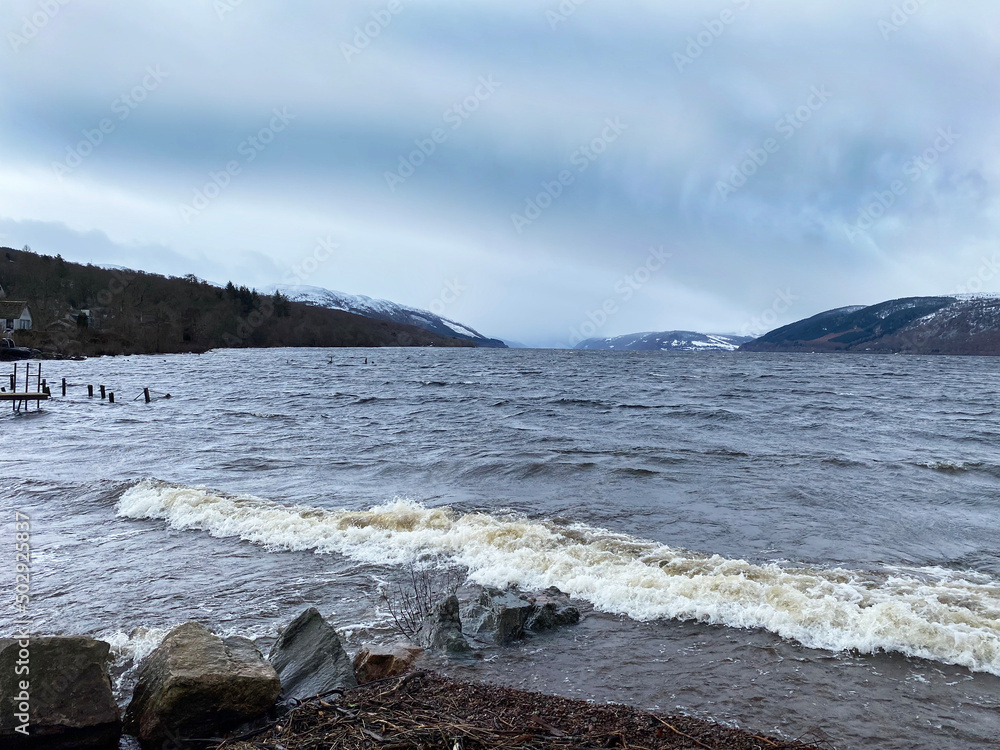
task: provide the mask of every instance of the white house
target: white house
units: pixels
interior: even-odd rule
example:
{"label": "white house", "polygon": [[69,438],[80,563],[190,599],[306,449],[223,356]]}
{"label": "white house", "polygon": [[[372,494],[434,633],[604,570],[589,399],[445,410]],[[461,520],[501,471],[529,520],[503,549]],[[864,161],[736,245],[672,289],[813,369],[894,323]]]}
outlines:
{"label": "white house", "polygon": [[10,300],[0,300],[0,327],[5,331],[32,330],[32,317],[27,302]]}

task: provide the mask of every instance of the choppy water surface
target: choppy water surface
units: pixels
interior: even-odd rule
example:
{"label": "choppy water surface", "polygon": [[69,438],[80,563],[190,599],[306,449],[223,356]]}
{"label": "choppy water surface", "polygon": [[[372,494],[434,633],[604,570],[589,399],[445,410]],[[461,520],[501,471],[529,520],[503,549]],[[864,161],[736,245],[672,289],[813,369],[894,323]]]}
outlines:
{"label": "choppy water surface", "polygon": [[[277,350],[44,364],[52,381],[67,377],[71,395],[27,416],[1,412],[0,501],[34,517],[36,619],[39,632],[96,634],[112,641],[119,655],[120,692],[127,696],[131,661],[152,649],[168,628],[190,618],[267,643],[304,605],[316,605],[342,628],[352,649],[369,640],[393,638],[376,590],[412,560],[432,555],[467,569],[474,582],[537,588],[555,585],[587,604],[582,625],[487,654],[484,661],[449,667],[454,674],[576,696],[690,713],[789,736],[827,736],[837,748],[995,748],[1000,734],[1000,373],[991,359],[515,351],[371,350]],[[111,386],[119,404],[86,399],[87,383]],[[145,386],[174,395],[171,400],[131,401]]]}

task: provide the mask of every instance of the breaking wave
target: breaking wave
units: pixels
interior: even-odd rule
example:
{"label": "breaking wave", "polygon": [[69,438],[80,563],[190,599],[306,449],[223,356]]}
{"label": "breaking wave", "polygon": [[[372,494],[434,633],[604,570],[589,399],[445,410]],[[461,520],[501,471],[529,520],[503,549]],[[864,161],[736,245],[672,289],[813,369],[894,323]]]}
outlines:
{"label": "breaking wave", "polygon": [[624,614],[636,620],[691,619],[738,628],[762,628],[812,648],[869,653],[892,651],[1000,675],[1000,581],[981,574],[957,574],[939,568],[869,572],[834,569],[794,568],[702,555],[594,527],[479,513],[462,513],[399,500],[364,511],[331,511],[305,506],[288,506],[249,496],[232,496],[206,489],[147,481],[129,488],[118,501],[118,516],[131,519],[164,519],[172,528],[205,531],[215,537],[237,537],[268,549],[337,553],[371,564],[403,564],[426,555],[438,555],[469,569],[471,579],[482,584],[540,589],[553,585],[605,612]]}

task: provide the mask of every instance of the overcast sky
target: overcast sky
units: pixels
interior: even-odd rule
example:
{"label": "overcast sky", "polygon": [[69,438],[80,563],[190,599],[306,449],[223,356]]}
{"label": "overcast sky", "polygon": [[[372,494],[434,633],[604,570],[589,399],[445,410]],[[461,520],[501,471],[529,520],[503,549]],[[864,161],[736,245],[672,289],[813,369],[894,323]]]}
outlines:
{"label": "overcast sky", "polygon": [[294,281],[439,310],[490,335],[536,344],[565,345],[580,331],[602,336],[665,329],[756,333],[830,308],[914,295],[1000,289],[1000,120],[1000,6],[993,0],[721,0],[411,1],[215,0],[6,0],[0,13],[0,243],[89,262],[258,286]]}

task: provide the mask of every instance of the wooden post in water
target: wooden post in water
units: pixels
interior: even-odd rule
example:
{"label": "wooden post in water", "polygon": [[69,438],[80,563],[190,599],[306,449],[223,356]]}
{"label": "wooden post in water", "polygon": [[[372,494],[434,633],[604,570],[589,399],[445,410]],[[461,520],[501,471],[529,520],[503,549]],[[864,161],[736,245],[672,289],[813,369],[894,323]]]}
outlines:
{"label": "wooden post in water", "polygon": [[62,381],[62,396],[64,397],[66,396],[67,388],[67,383],[65,378],[63,378]]}
{"label": "wooden post in water", "polygon": [[150,396],[150,393],[148,387],[144,389],[144,393],[145,403],[149,404],[151,400]]}
{"label": "wooden post in water", "polygon": [[94,394],[94,389],[93,385],[89,385],[87,386],[88,390],[88,397],[93,398]]}
{"label": "wooden post in water", "polygon": [[104,385],[100,385],[99,388],[100,388],[100,392],[101,398],[102,400],[106,399],[106,386]]}
{"label": "wooden post in water", "polygon": [[111,404],[115,403],[115,397],[114,392],[109,392],[108,395],[109,399],[108,399]]}

